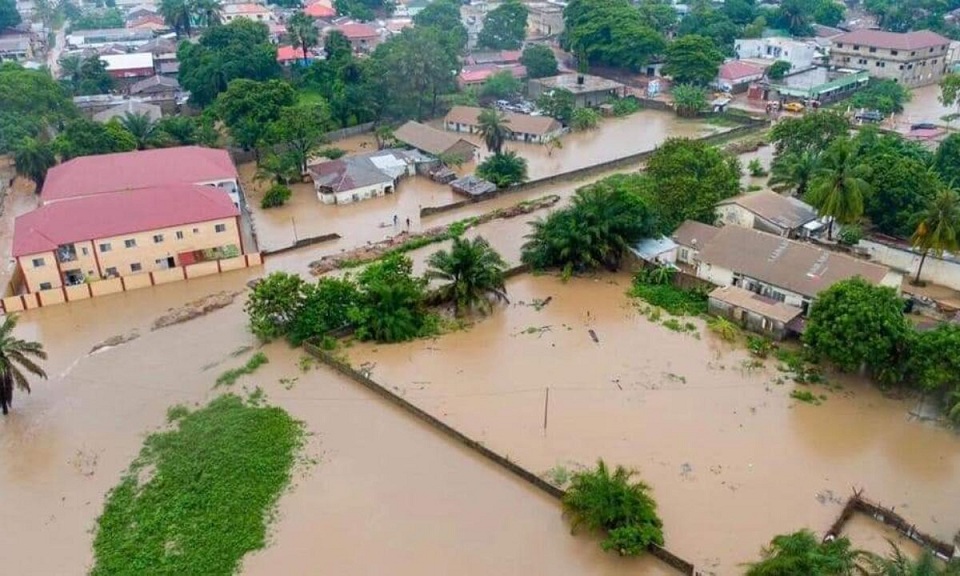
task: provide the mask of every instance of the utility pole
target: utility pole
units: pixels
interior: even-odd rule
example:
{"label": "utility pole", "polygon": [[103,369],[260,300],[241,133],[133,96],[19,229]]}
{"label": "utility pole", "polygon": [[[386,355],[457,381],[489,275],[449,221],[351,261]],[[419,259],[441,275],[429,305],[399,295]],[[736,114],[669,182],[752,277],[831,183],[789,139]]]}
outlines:
{"label": "utility pole", "polygon": [[549,394],[549,387],[546,387],[545,392],[544,412],[543,417],[543,428],[546,432],[548,421],[548,416]]}

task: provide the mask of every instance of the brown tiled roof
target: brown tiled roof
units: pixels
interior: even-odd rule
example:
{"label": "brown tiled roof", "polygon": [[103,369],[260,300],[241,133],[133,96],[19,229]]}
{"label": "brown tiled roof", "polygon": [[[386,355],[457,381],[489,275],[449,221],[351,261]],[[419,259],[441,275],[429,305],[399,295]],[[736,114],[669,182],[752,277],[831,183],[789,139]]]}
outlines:
{"label": "brown tiled roof", "polygon": [[443,154],[463,141],[476,149],[473,144],[448,132],[442,131],[414,121],[409,121],[394,131],[396,139],[424,152],[435,155]]}
{"label": "brown tiled roof", "polygon": [[801,314],[802,309],[760,295],[735,286],[717,288],[709,294],[709,297],[724,302],[733,306],[754,312],[762,316],[785,323],[789,322]]}
{"label": "brown tiled roof", "polygon": [[770,191],[761,191],[741,195],[722,201],[719,205],[735,204],[780,227],[792,230],[816,219],[816,212],[812,207],[799,200]]}
{"label": "brown tiled roof", "polygon": [[721,228],[700,253],[701,262],[734,271],[767,283],[813,298],[821,291],[840,281],[859,276],[876,285],[885,277],[888,271],[886,267],[862,261],[852,257],[822,249],[811,244],[798,242],[756,230],[731,225]]}
{"label": "brown tiled roof", "polygon": [[700,249],[707,245],[719,231],[719,228],[693,220],[687,220],[680,225],[675,231],[671,237],[678,245]]}
{"label": "brown tiled roof", "polygon": [[[502,113],[507,121],[506,126],[512,131],[520,133],[542,135],[562,129],[560,123],[552,117],[546,116],[535,116],[510,112]],[[475,126],[479,125],[478,115],[485,109],[476,107],[462,106],[454,106],[445,117],[445,122],[457,123],[467,125]]]}
{"label": "brown tiled roof", "polygon": [[879,30],[860,29],[832,38],[832,42],[836,43],[853,44],[886,49],[903,50],[916,50],[950,44],[950,40],[930,30],[915,31],[904,33],[898,33]]}

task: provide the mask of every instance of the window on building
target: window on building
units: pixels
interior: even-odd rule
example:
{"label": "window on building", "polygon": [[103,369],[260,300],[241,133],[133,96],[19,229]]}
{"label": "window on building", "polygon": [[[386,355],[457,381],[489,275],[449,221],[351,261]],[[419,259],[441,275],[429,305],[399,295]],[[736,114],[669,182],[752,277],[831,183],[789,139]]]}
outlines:
{"label": "window on building", "polygon": [[136,247],[136,240],[134,239],[128,239],[124,241],[124,243],[126,248],[132,248]]}
{"label": "window on building", "polygon": [[874,53],[878,50],[874,47],[870,47],[869,50],[870,53]]}
{"label": "window on building", "polygon": [[107,277],[114,277],[118,276],[118,272],[116,268],[114,267],[107,267],[105,271]]}
{"label": "window on building", "polygon": [[224,224],[219,224],[215,225],[215,232],[217,233],[221,233],[226,231],[226,225]]}
{"label": "window on building", "polygon": [[35,258],[33,259],[32,260],[32,264],[34,268],[44,267],[45,263],[45,259],[43,258]]}
{"label": "window on building", "polygon": [[890,53],[894,56],[898,55],[898,51],[896,50],[891,50]]}
{"label": "window on building", "polygon": [[837,43],[837,48],[843,48],[843,43]]}
{"label": "window on building", "polygon": [[50,282],[43,282],[39,284],[40,291],[41,290],[48,290],[52,288],[52,286]]}
{"label": "window on building", "polygon": [[858,45],[854,45],[853,48],[855,50],[859,50],[860,48],[860,46]]}
{"label": "window on building", "polygon": [[162,243],[164,240],[164,236],[161,234],[157,234],[153,236],[153,241],[156,243]]}
{"label": "window on building", "polygon": [[175,235],[177,240],[181,240],[184,239],[184,235],[183,231],[176,231]]}
{"label": "window on building", "polygon": [[133,272],[137,272],[141,271],[142,267],[140,263],[132,263],[131,266],[131,271]]}
{"label": "window on building", "polygon": [[192,232],[194,233],[192,234],[198,234],[199,232],[199,228],[193,228]]}
{"label": "window on building", "polygon": [[112,249],[112,247],[110,243],[102,243],[99,245],[99,249],[101,253],[108,252]]}

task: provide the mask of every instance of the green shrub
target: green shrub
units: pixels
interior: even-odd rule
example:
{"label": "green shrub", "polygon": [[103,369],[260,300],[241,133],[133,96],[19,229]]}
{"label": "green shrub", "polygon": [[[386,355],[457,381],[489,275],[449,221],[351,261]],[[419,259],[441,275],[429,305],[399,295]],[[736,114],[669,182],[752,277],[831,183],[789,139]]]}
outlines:
{"label": "green shrub", "polygon": [[292,345],[298,346],[308,339],[324,336],[329,331],[341,328],[349,324],[349,312],[359,303],[359,291],[352,281],[345,279],[321,278],[316,285],[306,287],[303,301],[288,329],[287,336]]}
{"label": "green shrub", "polygon": [[752,355],[758,358],[767,358],[769,355],[776,347],[774,343],[766,337],[754,335],[747,335],[747,345],[749,350]]}
{"label": "green shrub", "polygon": [[621,117],[630,115],[640,110],[642,107],[640,103],[636,98],[630,97],[624,97],[616,100],[613,105],[613,111],[616,116]]}
{"label": "green shrub", "polygon": [[268,357],[262,352],[257,352],[241,367],[228,370],[221,374],[216,380],[216,386],[229,386],[234,384],[241,376],[251,374],[255,371],[262,365],[268,363]]}
{"label": "green shrub", "polygon": [[291,198],[292,192],[289,187],[281,184],[274,184],[265,192],[263,197],[261,200],[261,208],[265,209],[282,206]]}
{"label": "green shrub", "polygon": [[319,156],[327,158],[331,160],[336,160],[346,155],[347,151],[340,148],[334,147],[328,147],[319,151],[318,154]]}
{"label": "green shrub", "polygon": [[716,334],[723,340],[727,342],[734,342],[740,334],[740,329],[737,325],[725,318],[718,316],[713,316],[707,323],[709,329]]}
{"label": "green shrub", "polygon": [[684,290],[671,284],[648,284],[644,278],[635,278],[633,285],[629,293],[630,296],[640,298],[653,305],[662,308],[673,316],[699,315],[707,313],[707,297],[703,292],[694,290]]}
{"label": "green shrub", "polygon": [[748,168],[749,172],[752,177],[762,177],[767,175],[767,172],[764,168],[761,161],[757,158],[753,158],[748,164]]}

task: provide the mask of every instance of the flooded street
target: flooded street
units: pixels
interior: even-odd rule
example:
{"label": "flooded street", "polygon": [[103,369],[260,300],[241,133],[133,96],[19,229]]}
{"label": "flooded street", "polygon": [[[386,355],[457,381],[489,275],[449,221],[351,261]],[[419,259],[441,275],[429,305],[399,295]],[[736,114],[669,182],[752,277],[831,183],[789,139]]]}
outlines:
{"label": "flooded street", "polygon": [[11,256],[13,242],[14,220],[18,216],[36,208],[38,201],[38,196],[33,192],[34,187],[32,183],[22,178],[17,178],[12,186],[8,186],[9,181],[15,173],[14,168],[6,159],[0,157],[0,254],[3,258],[0,262],[0,293],[6,288],[16,268],[16,260]]}
{"label": "flooded street", "polygon": [[[863,487],[869,496],[891,504],[923,528],[949,541],[960,527],[960,499],[955,488],[960,477],[960,443],[954,432],[907,420],[908,404],[882,397],[871,385],[850,379],[830,378],[843,389],[816,388],[829,398],[817,407],[788,398],[794,384],[784,382],[772,359],[762,368],[751,367],[747,353],[715,340],[696,319],[700,338],[673,332],[638,315],[624,294],[630,278],[621,275],[561,282],[553,277],[520,276],[507,283],[512,305],[469,329],[432,341],[390,346],[361,344],[347,350],[352,364],[372,370],[373,377],[452,425],[539,473],[556,466],[590,466],[597,458],[637,468],[653,488],[664,521],[667,546],[704,569],[723,574],[737,573],[737,564],[755,558],[761,546],[775,534],[806,527],[825,531],[854,486]],[[550,390],[546,431],[543,427],[547,386]],[[538,311],[532,301],[554,298]],[[600,343],[592,342],[588,330],[596,332]]]}
{"label": "flooded street", "polygon": [[960,124],[957,119],[949,124],[943,117],[950,114],[957,114],[960,110],[957,106],[945,107],[939,102],[940,88],[936,84],[911,90],[911,100],[904,104],[904,111],[894,117],[894,121],[899,125],[908,129],[911,124],[922,122],[927,122],[957,128]]}

